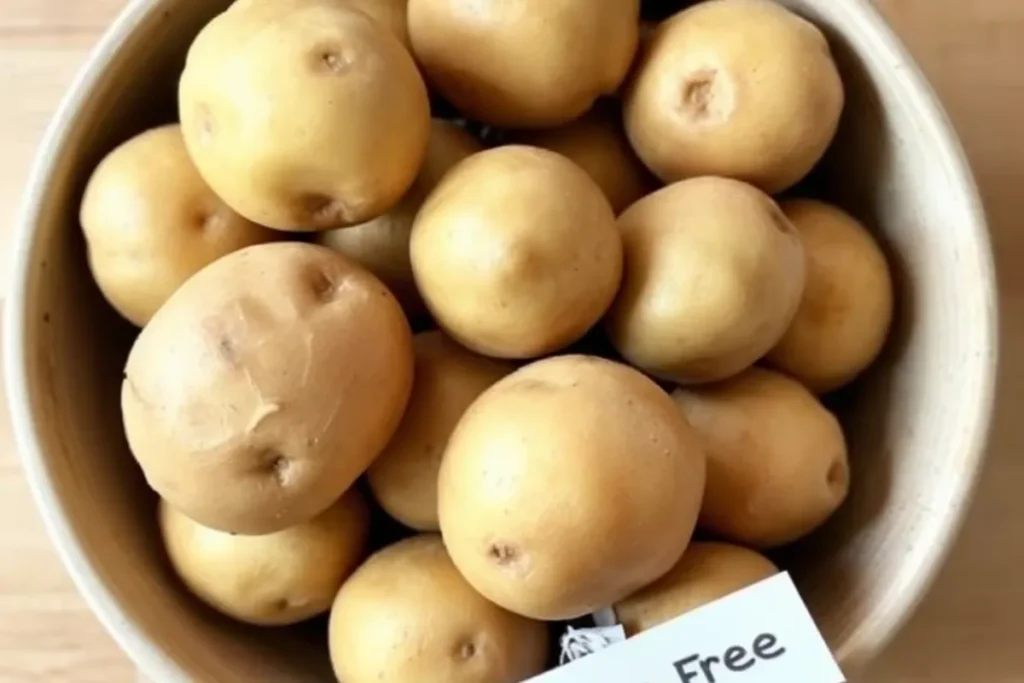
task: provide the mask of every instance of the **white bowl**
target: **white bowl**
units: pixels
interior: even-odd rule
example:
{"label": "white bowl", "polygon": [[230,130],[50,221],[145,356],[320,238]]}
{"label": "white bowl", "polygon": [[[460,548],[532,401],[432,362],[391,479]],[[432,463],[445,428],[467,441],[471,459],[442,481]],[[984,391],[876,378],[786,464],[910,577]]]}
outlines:
{"label": "white bowl", "polygon": [[[960,525],[982,461],[992,405],[996,362],[996,310],[993,268],[983,211],[968,166],[954,133],[925,80],[872,6],[863,0],[790,0],[786,3],[827,30],[846,80],[848,104],[838,143],[829,154],[819,178],[830,187],[831,197],[877,228],[896,268],[899,303],[895,333],[881,363],[861,381],[842,414],[851,444],[853,487],[850,501],[827,527],[790,553],[798,583],[822,631],[849,673],[868,661],[887,643],[925,593]],[[154,529],[154,500],[127,449],[119,422],[118,387],[131,332],[105,305],[89,277],[76,215],[80,194],[88,173],[105,152],[143,127],[174,117],[173,93],[187,45],[202,25],[227,4],[227,0],[134,0],[113,25],[77,79],[52,122],[33,169],[15,250],[14,279],[7,307],[5,357],[9,401],[17,442],[31,487],[52,539],[83,595],[123,648],[156,683],[281,681],[313,683],[332,681],[321,633],[312,627],[268,632],[233,624],[202,607],[179,587],[165,563]]]}

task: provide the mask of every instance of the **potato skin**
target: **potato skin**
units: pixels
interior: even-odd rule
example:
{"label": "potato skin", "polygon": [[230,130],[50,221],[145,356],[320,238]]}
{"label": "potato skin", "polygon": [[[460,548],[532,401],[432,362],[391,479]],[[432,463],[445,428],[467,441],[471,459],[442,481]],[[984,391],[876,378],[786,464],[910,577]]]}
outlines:
{"label": "potato skin", "polygon": [[485,600],[468,585],[452,563],[439,536],[432,534],[405,539],[374,554],[342,587],[333,606],[329,628],[330,654],[338,679],[351,683],[518,683],[544,671],[549,648],[547,625],[512,614]]}
{"label": "potato skin", "polygon": [[400,425],[386,447],[367,472],[367,480],[376,500],[387,513],[406,526],[421,531],[435,531],[439,529],[437,506],[437,480],[445,447],[452,431],[466,410],[481,393],[516,368],[512,364],[480,356],[460,346],[438,330],[417,334],[413,340],[415,363],[413,390]]}
{"label": "potato skin", "polygon": [[678,563],[664,576],[614,606],[615,615],[629,637],[650,629],[749,586],[778,573],[777,567],[767,558],[755,551],[739,546],[721,542],[693,541]]}
{"label": "potato skin", "polygon": [[712,386],[675,390],[673,398],[702,439],[707,450],[707,483],[699,526],[724,539],[761,549],[777,547],[801,539],[824,523],[846,499],[849,486],[849,469],[845,439],[838,420],[800,383],[780,373],[755,366],[737,377]]}
{"label": "potato skin", "polygon": [[173,506],[205,526],[233,533],[266,534],[303,522],[326,509],[360,476],[383,448],[399,422],[411,388],[413,361],[410,329],[396,300],[376,278],[338,253],[316,245],[288,242],[249,247],[223,258],[198,273],[171,297],[138,337],[127,360],[121,398],[124,423],[129,445],[152,487]]}
{"label": "potato skin", "polygon": [[454,562],[466,579],[485,597],[513,612],[544,620],[572,619],[615,603],[660,577],[677,562],[690,540],[704,488],[705,466],[702,445],[675,405],[657,385],[629,366],[594,357],[565,355],[534,362],[493,385],[472,404],[450,438],[442,463],[438,490],[441,533]]}
{"label": "potato skin", "polygon": [[141,328],[180,285],[201,268],[224,255],[245,247],[277,239],[277,233],[244,219],[228,207],[203,181],[186,151],[179,125],[173,124],[150,129],[120,144],[101,161],[88,180],[80,209],[80,221],[86,241],[90,269],[105,299],[128,321]]}
{"label": "potato skin", "polygon": [[381,216],[363,224],[335,230],[324,231],[318,234],[319,242],[350,257],[378,276],[394,293],[411,319],[422,318],[426,312],[426,307],[416,287],[410,260],[409,245],[413,223],[422,204],[447,172],[460,161],[482,149],[481,143],[467,131],[449,121],[433,119],[430,141],[426,158],[412,187],[397,205]]}
{"label": "potato skin", "polygon": [[603,0],[599,2],[580,2],[576,0],[525,0],[518,2],[467,2],[463,0],[408,0],[408,26],[414,53],[432,85],[468,117],[505,128],[543,128],[564,124],[584,114],[600,95],[613,94],[628,73],[638,42],[640,0]]}
{"label": "potato skin", "polygon": [[263,626],[279,626],[297,623],[328,611],[341,585],[365,557],[369,533],[369,509],[359,490],[352,489],[321,514],[308,521],[272,534],[259,536],[234,535],[203,527],[162,501],[159,510],[160,527],[167,552],[175,571],[192,593],[220,612],[242,622]]}
{"label": "potato skin", "polygon": [[425,154],[429,133],[429,104],[426,88],[412,59],[396,37],[370,17],[333,0],[266,0],[235,5],[211,21],[192,43],[179,87],[179,109],[186,144],[202,176],[225,201],[241,214],[258,223],[283,230],[322,230],[365,222],[392,208],[412,184]]}
{"label": "potato skin", "polygon": [[549,129],[523,132],[515,138],[517,142],[550,150],[562,154],[581,167],[595,181],[605,194],[617,215],[652,190],[656,183],[640,160],[636,156],[622,130],[619,112],[598,105],[581,118],[559,127]]}
{"label": "potato skin", "polygon": [[845,99],[842,80],[830,53],[827,39],[819,29],[773,0],[710,0],[683,10],[659,25],[640,57],[624,100],[624,123],[632,145],[646,165],[665,182],[703,175],[721,175],[747,181],[774,195],[788,188],[805,176],[819,160],[835,136]]}
{"label": "potato skin", "polygon": [[781,208],[797,229],[804,245],[807,263],[807,280],[800,306],[790,327],[767,357],[768,363],[794,377],[817,393],[830,392],[851,382],[875,361],[885,344],[893,318],[893,282],[886,258],[876,240],[860,222],[839,208],[820,201],[805,199],[792,199],[782,203]]}
{"label": "potato skin", "polygon": [[561,155],[534,147],[510,145],[481,152],[463,161],[446,176],[424,204],[415,221],[410,244],[412,266],[418,288],[438,325],[461,344],[481,354],[503,358],[534,358],[562,349],[581,338],[602,316],[613,299],[621,278],[622,246],[611,207],[598,186],[584,171]]}
{"label": "potato skin", "polygon": [[682,181],[666,187],[637,202],[619,217],[618,223],[624,246],[625,262],[622,286],[605,322],[613,345],[630,363],[658,377],[681,384],[707,383],[733,376],[753,364],[775,345],[795,315],[804,285],[804,255],[798,234],[772,199],[752,185],[725,178],[705,177]]}
{"label": "potato skin", "polygon": [[390,30],[401,42],[407,50],[411,49],[409,41],[407,23],[407,0],[344,0],[347,5],[366,14]]}

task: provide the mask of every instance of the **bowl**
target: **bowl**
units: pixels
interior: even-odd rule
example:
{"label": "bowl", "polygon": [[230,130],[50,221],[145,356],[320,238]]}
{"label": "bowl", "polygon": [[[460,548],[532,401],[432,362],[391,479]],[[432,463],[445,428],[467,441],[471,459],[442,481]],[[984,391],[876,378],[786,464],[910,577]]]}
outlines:
{"label": "bowl", "polygon": [[[996,294],[989,240],[978,194],[957,138],[924,78],[873,7],[864,0],[787,0],[786,4],[827,30],[847,85],[848,102],[838,139],[811,183],[875,228],[895,267],[898,307],[892,338],[880,362],[841,398],[840,411],[850,442],[853,483],[849,501],[825,528],[787,552],[787,563],[825,638],[849,674],[863,666],[888,642],[926,592],[958,530],[981,466],[991,413],[996,365]],[[270,631],[234,624],[198,604],[178,585],[163,556],[154,522],[155,502],[127,448],[120,424],[119,382],[133,332],[103,301],[89,275],[76,214],[89,171],[112,146],[147,127],[173,119],[175,85],[190,40],[229,0],[134,0],[112,26],[76,80],[52,122],[32,171],[14,254],[14,274],[4,328],[9,407],[24,468],[50,536],[82,594],[122,648],[156,683],[283,681],[313,683],[332,681],[320,624]]]}

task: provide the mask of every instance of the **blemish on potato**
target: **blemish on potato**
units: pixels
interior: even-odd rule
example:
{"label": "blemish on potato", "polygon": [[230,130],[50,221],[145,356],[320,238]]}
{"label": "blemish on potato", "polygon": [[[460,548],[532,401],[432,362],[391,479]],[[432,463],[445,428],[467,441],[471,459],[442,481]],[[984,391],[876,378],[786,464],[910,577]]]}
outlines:
{"label": "blemish on potato", "polygon": [[458,657],[465,661],[473,658],[477,652],[477,647],[472,639],[467,639],[461,643],[458,649]]}
{"label": "blemish on potato", "polygon": [[508,566],[514,564],[518,559],[519,554],[517,549],[510,544],[497,542],[491,545],[488,551],[490,558],[498,564],[502,566]]}
{"label": "blemish on potato", "polygon": [[232,339],[226,335],[222,335],[217,344],[217,351],[219,356],[230,365],[235,366],[238,364],[238,360],[237,349]]}
{"label": "blemish on potato", "polygon": [[681,111],[693,122],[706,125],[722,123],[728,119],[733,110],[733,97],[731,87],[726,78],[715,68],[704,68],[693,72],[684,79],[681,96]]}
{"label": "blemish on potato", "polygon": [[338,227],[346,225],[351,222],[349,218],[350,211],[343,201],[322,193],[308,193],[301,196],[299,203],[299,210],[314,226],[323,227]]}
{"label": "blemish on potato", "polygon": [[335,48],[333,49],[325,48],[317,51],[318,60],[320,65],[329,71],[334,74],[341,74],[349,70],[354,61],[354,57],[351,51]]}

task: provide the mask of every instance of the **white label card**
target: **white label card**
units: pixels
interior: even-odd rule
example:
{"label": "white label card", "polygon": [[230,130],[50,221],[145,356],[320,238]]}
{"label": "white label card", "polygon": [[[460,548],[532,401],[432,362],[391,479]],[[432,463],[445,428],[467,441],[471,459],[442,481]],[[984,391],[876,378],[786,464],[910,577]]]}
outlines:
{"label": "white label card", "polygon": [[529,683],[845,683],[845,679],[788,574],[781,573],[650,630],[531,679]]}

